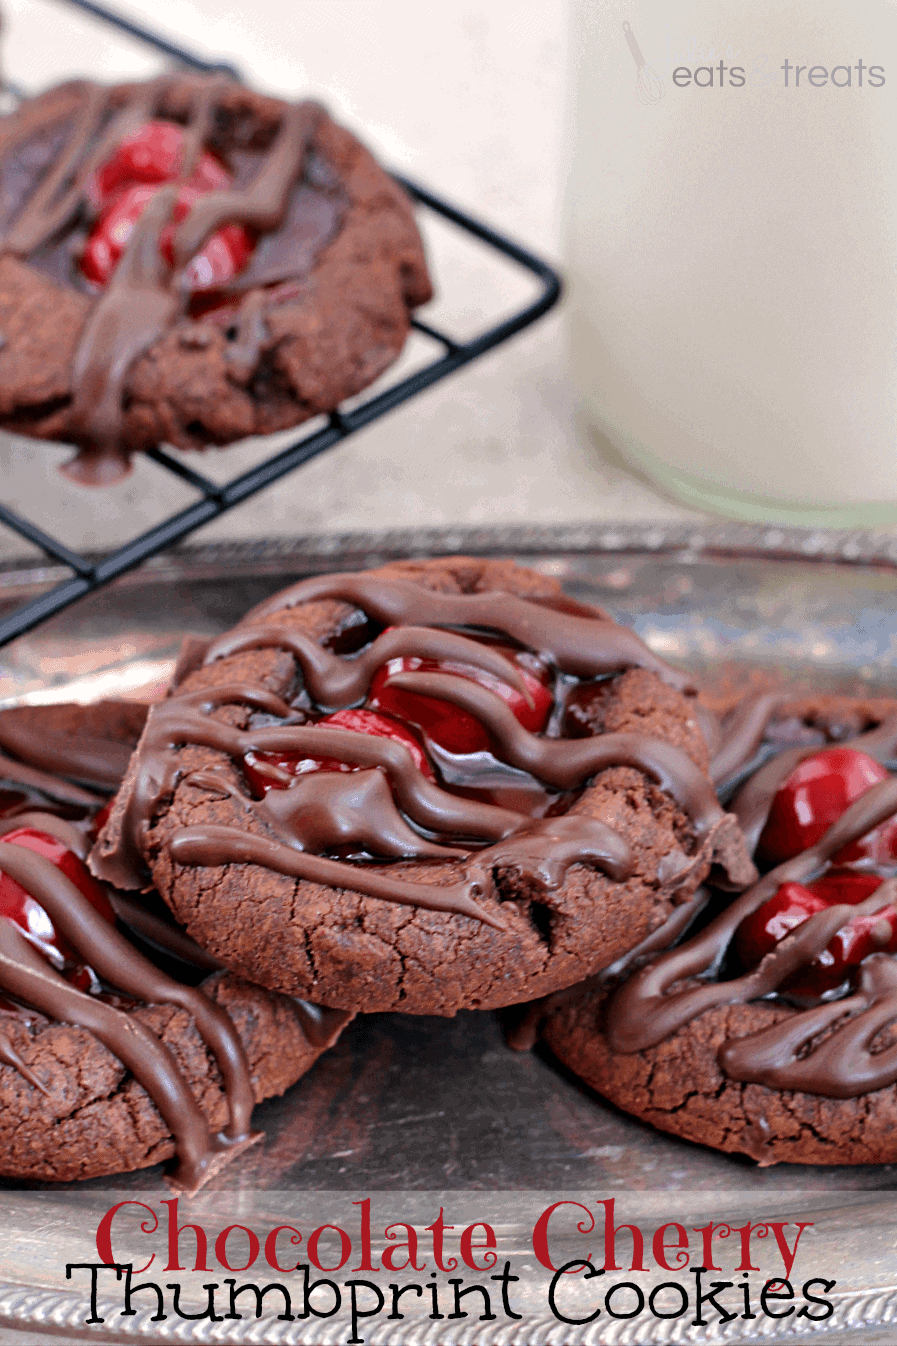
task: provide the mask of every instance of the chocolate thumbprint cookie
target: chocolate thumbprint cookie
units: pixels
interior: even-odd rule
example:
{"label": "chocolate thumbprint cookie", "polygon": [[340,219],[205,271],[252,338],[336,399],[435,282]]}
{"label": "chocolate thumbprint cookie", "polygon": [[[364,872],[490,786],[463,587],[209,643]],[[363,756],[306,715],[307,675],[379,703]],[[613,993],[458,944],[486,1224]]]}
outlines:
{"label": "chocolate thumbprint cookie", "polygon": [[[740,719],[754,727],[742,746],[759,757],[730,802],[764,876],[736,899],[716,895],[690,935],[675,948],[655,954],[613,990],[602,979],[539,1007],[544,1037],[559,1059],[612,1102],[663,1130],[768,1164],[783,1161],[822,1164],[893,1162],[897,1157],[897,727],[896,702],[821,697],[797,703],[780,696],[746,705]],[[738,767],[739,751],[730,752],[730,767]]]}
{"label": "chocolate thumbprint cookie", "polygon": [[112,483],[128,473],[132,452],[167,442],[183,449],[203,448],[294,426],[366,387],[397,357],[407,337],[411,310],[431,297],[431,287],[409,199],[356,139],[314,102],[290,104],[255,93],[224,76],[179,72],[141,84],[68,83],[27,101],[0,122],[0,425],[33,437],[71,442],[78,452],[63,470],[82,484]]}
{"label": "chocolate thumbprint cookie", "polygon": [[[66,1181],[121,1173],[171,1160],[169,1182],[179,1190],[194,1191],[261,1136],[250,1126],[254,1103],[284,1091],[309,1068],[351,1017],[262,990],[226,973],[147,898],[136,901],[93,879],[83,862],[104,797],[46,772],[47,758],[67,754],[63,767],[73,775],[114,786],[121,744],[146,708],[105,702],[97,707],[40,707],[0,712],[0,737],[5,747],[12,737],[22,758],[44,738],[43,768],[0,756],[0,1174],[9,1178]],[[83,725],[80,761],[74,749],[78,721]],[[112,716],[109,734],[102,733],[103,715]]]}
{"label": "chocolate thumbprint cookie", "polygon": [[201,648],[170,698],[153,708],[124,783],[91,857],[94,872],[122,889],[154,886],[192,937],[230,969],[264,986],[349,1010],[442,1014],[514,1004],[570,984],[604,966],[672,920],[706,879],[739,891],[756,877],[735,820],[721,808],[707,774],[707,746],[687,680],[605,613],[567,598],[555,581],[510,563],[458,557],[310,578],[256,608],[233,631]]}

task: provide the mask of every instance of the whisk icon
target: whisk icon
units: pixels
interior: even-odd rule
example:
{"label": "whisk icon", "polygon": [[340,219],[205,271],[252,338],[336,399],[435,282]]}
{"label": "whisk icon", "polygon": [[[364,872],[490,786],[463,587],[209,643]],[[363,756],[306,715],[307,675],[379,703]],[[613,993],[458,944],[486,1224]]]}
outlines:
{"label": "whisk icon", "polygon": [[656,104],[662,99],[664,92],[662,81],[653,68],[647,65],[631,27],[628,21],[624,21],[622,25],[626,40],[637,66],[637,72],[636,83],[639,100],[646,105]]}

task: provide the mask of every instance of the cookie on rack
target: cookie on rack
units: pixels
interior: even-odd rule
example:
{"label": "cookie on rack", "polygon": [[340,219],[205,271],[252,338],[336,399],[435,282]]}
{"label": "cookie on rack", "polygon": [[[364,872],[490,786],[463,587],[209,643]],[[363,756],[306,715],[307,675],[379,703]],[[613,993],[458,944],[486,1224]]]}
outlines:
{"label": "cookie on rack", "polygon": [[287,428],[328,410],[371,383],[399,354],[409,331],[411,310],[431,298],[430,282],[409,199],[359,142],[313,102],[290,104],[256,93],[223,76],[176,72],[144,83],[109,86],[76,80],[27,101],[0,122],[0,425],[30,436],[72,443],[78,452],[64,470],[80,483],[105,484],[126,475],[133,452],[166,443],[194,450]]}
{"label": "cookie on rack", "polygon": [[155,887],[191,936],[230,969],[264,986],[345,1009],[451,1015],[461,1008],[492,1008],[527,1000],[581,980],[654,932],[674,929],[697,887],[711,874],[722,885],[741,889],[755,877],[736,824],[720,807],[706,773],[707,749],[686,679],[600,610],[570,600],[554,580],[509,562],[457,557],[312,578],[260,605],[230,633],[200,648],[173,695],[153,709],[122,789],[90,859],[95,873],[122,888]]}
{"label": "cookie on rack", "polygon": [[688,939],[647,959],[616,989],[604,978],[536,1006],[529,1015],[558,1059],[614,1104],[666,1132],[769,1164],[784,1161],[818,1164],[876,1163],[897,1161],[897,824],[897,779],[888,768],[897,756],[897,703],[883,699],[778,697],[775,705],[745,707],[743,722],[753,716],[760,738],[780,750],[754,769],[730,802],[766,873],[736,900],[717,897]]}
{"label": "cookie on rack", "polygon": [[[215,962],[147,902],[128,899],[93,880],[83,861],[97,799],[41,772],[2,757],[0,767],[0,945],[0,1174],[11,1179],[65,1181],[123,1173],[173,1159],[169,1180],[177,1190],[194,1191],[261,1135],[250,1128],[253,1104],[288,1089],[336,1039],[351,1016],[272,994],[216,968]],[[26,718],[32,732],[46,715],[48,740],[81,719],[86,730],[98,727],[96,708],[36,708]],[[95,734],[90,754],[93,775],[103,774]],[[110,733],[106,778],[114,774],[115,737]],[[17,716],[0,712],[0,737]]]}

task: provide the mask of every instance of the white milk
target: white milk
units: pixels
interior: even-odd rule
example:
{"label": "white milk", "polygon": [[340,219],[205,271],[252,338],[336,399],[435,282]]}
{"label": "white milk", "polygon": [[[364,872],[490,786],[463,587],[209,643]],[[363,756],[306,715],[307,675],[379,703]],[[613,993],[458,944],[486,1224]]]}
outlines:
{"label": "white milk", "polygon": [[575,372],[589,422],[631,459],[685,498],[749,517],[849,523],[897,521],[897,7],[886,0],[576,0],[574,46],[577,68],[574,145],[568,196],[568,259]]}

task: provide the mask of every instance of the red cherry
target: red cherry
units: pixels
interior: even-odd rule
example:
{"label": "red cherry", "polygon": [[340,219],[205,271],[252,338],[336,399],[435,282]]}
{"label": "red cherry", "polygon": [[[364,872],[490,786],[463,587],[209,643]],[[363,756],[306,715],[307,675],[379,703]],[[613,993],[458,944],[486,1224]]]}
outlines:
{"label": "red cherry", "polygon": [[[99,168],[91,186],[91,195],[98,206],[106,207],[127,188],[137,184],[159,184],[176,180],[180,171],[185,133],[184,128],[172,122],[154,121],[148,123],[120,144],[114,155]],[[202,192],[229,187],[232,178],[227,169],[214,155],[202,151],[186,184]]]}
{"label": "red cherry", "polygon": [[[78,954],[56,929],[49,915],[30,893],[5,873],[0,872],[0,915],[12,921],[51,964],[79,989],[87,991],[99,988],[96,976],[81,960]],[[33,828],[24,827],[5,834],[1,845],[14,844],[46,857],[73,882],[80,892],[110,924],[115,924],[115,916],[104,890],[91,875],[82,861],[57,838]]]}
{"label": "red cherry", "polygon": [[[265,753],[247,753],[244,759],[244,773],[252,786],[260,796],[272,788],[287,789],[295,777],[312,772],[354,771],[364,768],[335,758],[307,756],[301,753]],[[323,727],[331,727],[391,739],[408,749],[417,767],[428,780],[434,780],[433,772],[422,746],[406,726],[390,717],[364,709],[347,709],[325,716],[318,723]]]}
{"label": "red cherry", "polygon": [[805,885],[806,890],[810,891],[814,896],[822,898],[828,905],[844,904],[859,905],[874,893],[883,881],[879,875],[847,869],[831,869],[821,877]]}
{"label": "red cherry", "polygon": [[754,968],[790,932],[817,912],[825,909],[831,904],[824,896],[815,894],[803,885],[793,882],[782,884],[774,895],[741,922],[735,934],[735,950],[743,967]]}
{"label": "red cherry", "polygon": [[553,706],[553,694],[547,683],[550,677],[549,670],[543,666],[538,674],[520,661],[518,650],[497,644],[496,648],[516,664],[532,700],[531,705],[520,691],[483,670],[460,662],[426,659],[409,656],[393,659],[376,672],[372,681],[367,704],[416,726],[433,742],[452,754],[467,754],[488,751],[490,744],[488,733],[474,716],[448,702],[399,688],[385,686],[388,679],[401,672],[425,672],[450,673],[475,682],[499,695],[507,704],[520,724],[529,731],[537,733],[544,730]]}
{"label": "red cherry", "polygon": [[[883,766],[865,753],[846,748],[830,748],[806,757],[784,781],[776,794],[758,845],[758,852],[763,860],[774,865],[791,858],[817,843],[848,806],[889,775]],[[897,856],[897,819],[886,823],[840,851],[834,858],[836,863],[845,863],[865,856],[884,863]]]}
{"label": "red cherry", "polygon": [[[810,884],[786,883],[765,903],[741,923],[735,935],[735,948],[742,965],[753,968],[788,934],[817,912],[840,903],[859,904],[874,893],[883,881],[878,875],[833,871]],[[897,909],[889,905],[873,915],[856,917],[837,931],[821,954],[782,983],[781,990],[801,996],[817,997],[842,985],[852,970],[869,954],[876,951],[897,952]]]}
{"label": "red cherry", "polygon": [[[101,286],[107,284],[119,261],[140,216],[159,188],[148,185],[134,185],[119,194],[101,216],[87,241],[81,259],[81,269],[88,279]],[[246,265],[253,246],[250,234],[241,226],[229,224],[215,233],[184,270],[188,288],[195,291],[213,290],[227,283]],[[179,192],[171,223],[164,228],[160,237],[160,253],[169,263],[173,263],[173,241],[175,225],[183,220],[201,193],[186,185]]]}

